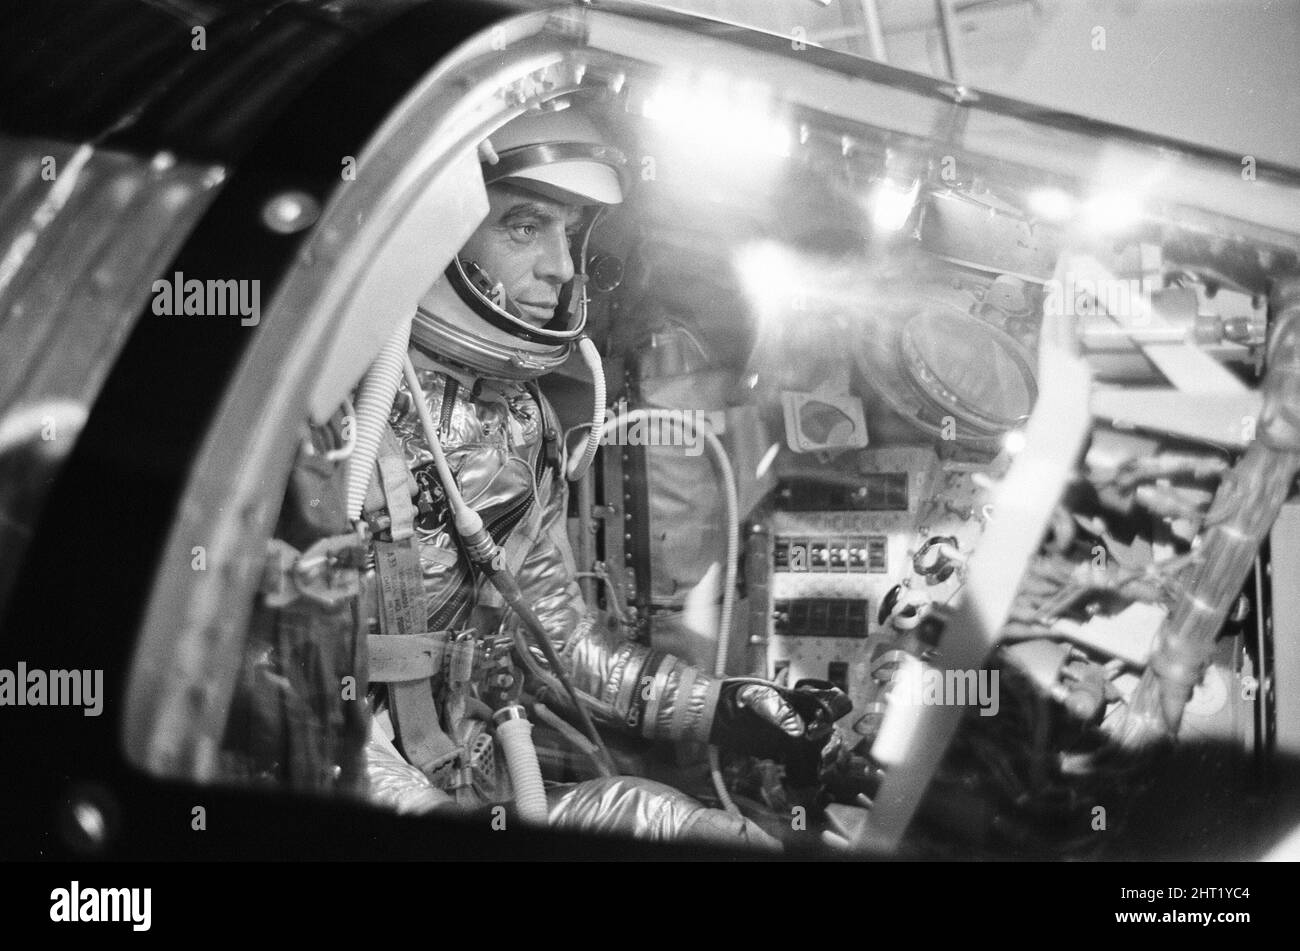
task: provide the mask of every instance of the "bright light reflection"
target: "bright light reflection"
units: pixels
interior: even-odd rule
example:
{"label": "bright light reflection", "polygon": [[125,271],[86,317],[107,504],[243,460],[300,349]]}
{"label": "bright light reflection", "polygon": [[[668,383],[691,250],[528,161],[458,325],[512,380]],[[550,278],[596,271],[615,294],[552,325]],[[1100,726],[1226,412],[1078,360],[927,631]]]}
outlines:
{"label": "bright light reflection", "polygon": [[733,263],[741,288],[760,324],[767,325],[783,316],[801,296],[803,291],[792,256],[788,250],[773,241],[763,241],[745,245],[738,250]]}
{"label": "bright light reflection", "polygon": [[1121,232],[1133,226],[1141,219],[1143,211],[1143,200],[1139,193],[1131,191],[1106,191],[1096,195],[1089,200],[1084,207],[1084,225],[1090,231],[1105,233],[1114,233]]}
{"label": "bright light reflection", "polygon": [[758,152],[780,157],[790,157],[793,145],[793,131],[784,124],[774,119],[767,108],[768,98],[757,90],[730,89],[727,84],[714,80],[692,85],[669,85],[658,88],[642,105],[642,116],[663,125],[673,139],[689,147],[703,160],[739,160]]}
{"label": "bright light reflection", "polygon": [[1036,217],[1047,221],[1060,222],[1068,220],[1075,213],[1075,203],[1073,198],[1059,188],[1046,187],[1031,190],[1026,197],[1030,212]]}
{"label": "bright light reflection", "polygon": [[887,179],[880,179],[873,188],[870,199],[870,213],[873,226],[880,231],[896,232],[904,226],[909,218],[915,205],[920,185],[919,179],[904,184]]}

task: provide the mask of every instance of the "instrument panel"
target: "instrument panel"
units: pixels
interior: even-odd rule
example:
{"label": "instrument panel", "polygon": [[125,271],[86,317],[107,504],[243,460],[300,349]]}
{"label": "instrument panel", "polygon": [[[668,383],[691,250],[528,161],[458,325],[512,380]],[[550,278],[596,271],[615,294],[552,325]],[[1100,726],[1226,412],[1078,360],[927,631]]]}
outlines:
{"label": "instrument panel", "polygon": [[841,725],[852,726],[869,713],[877,690],[869,668],[878,648],[896,638],[927,603],[945,603],[957,595],[964,579],[964,564],[993,513],[988,503],[991,474],[998,460],[980,464],[943,458],[930,446],[869,448],[840,457],[821,474],[807,468],[781,478],[775,493],[775,505],[765,522],[751,526],[751,559],[761,562],[750,570],[766,574],[754,595],[764,588],[766,612],[754,612],[762,625],[754,638],[764,649],[764,674],[792,686],[802,679],[828,680],[846,690],[855,708]]}

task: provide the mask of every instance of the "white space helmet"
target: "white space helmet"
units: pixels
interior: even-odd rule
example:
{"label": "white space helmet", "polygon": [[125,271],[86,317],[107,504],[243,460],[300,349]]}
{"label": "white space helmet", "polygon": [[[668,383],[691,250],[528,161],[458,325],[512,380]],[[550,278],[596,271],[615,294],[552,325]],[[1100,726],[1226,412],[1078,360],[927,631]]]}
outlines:
{"label": "white space helmet", "polygon": [[[491,377],[520,380],[532,379],[561,366],[585,328],[586,243],[597,214],[588,215],[573,252],[575,277],[561,289],[554,319],[541,328],[524,321],[514,303],[472,262],[457,256],[421,301],[413,324],[412,339],[420,348]],[[564,110],[525,114],[509,122],[489,138],[498,161],[481,164],[485,185],[508,183],[566,204],[603,207],[623,201],[621,175],[627,158],[607,142],[592,121],[573,107]]]}

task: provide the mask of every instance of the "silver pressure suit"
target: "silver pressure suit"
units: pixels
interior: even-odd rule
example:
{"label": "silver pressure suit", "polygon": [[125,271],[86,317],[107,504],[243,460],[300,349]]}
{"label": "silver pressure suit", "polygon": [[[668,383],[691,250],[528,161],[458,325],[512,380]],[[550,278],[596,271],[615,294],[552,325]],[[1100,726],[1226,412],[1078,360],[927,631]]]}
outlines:
{"label": "silver pressure suit", "polygon": [[[464,496],[500,544],[524,594],[548,632],[577,690],[595,699],[593,715],[599,723],[655,740],[708,740],[720,681],[671,656],[625,639],[588,614],[575,578],[575,565],[566,530],[567,487],[562,474],[563,449],[554,412],[536,390],[520,383],[463,377],[412,348],[410,353],[449,463]],[[441,497],[436,470],[410,391],[403,382],[389,419],[418,497],[425,501],[414,523],[429,632],[473,628],[481,633],[502,626],[503,603],[492,585],[478,575],[458,545],[445,504],[426,504]],[[747,820],[704,807],[672,788],[640,778],[619,777],[549,788],[550,823],[557,827],[619,832],[645,838],[702,837],[737,844],[771,844],[763,832]],[[403,811],[422,811],[450,800],[427,775],[397,752],[403,732],[381,703],[367,750],[367,769],[372,799]],[[511,614],[504,622],[506,632],[519,621]]]}

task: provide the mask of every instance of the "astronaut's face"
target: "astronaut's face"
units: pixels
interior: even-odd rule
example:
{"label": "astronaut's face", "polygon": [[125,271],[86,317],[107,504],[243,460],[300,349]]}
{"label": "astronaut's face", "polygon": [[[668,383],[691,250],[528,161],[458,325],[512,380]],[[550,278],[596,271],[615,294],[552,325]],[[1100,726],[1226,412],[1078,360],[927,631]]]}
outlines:
{"label": "astronaut's face", "polygon": [[553,318],[561,287],[574,277],[574,267],[570,252],[570,242],[582,223],[582,207],[555,201],[528,190],[504,184],[488,186],[490,209],[488,215],[463,248],[459,257],[477,264],[486,274],[492,284],[502,284],[506,293],[516,304],[524,320],[534,326],[543,326]]}

